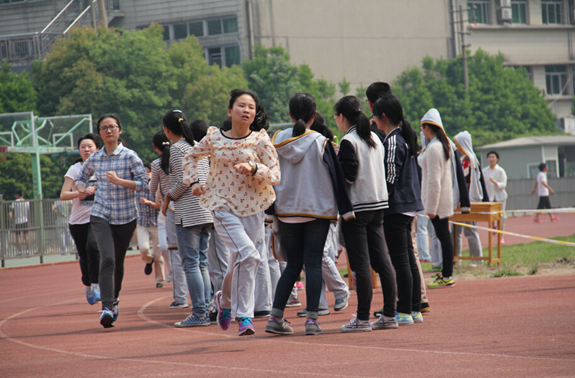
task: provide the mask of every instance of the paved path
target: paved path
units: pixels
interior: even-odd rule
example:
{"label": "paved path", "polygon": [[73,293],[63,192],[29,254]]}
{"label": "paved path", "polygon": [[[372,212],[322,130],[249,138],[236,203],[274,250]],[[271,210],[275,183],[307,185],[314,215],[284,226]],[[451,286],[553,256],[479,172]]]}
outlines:
{"label": "paved path", "polygon": [[[235,322],[227,333],[215,326],[199,329],[175,329],[172,324],[183,319],[189,309],[170,310],[171,286],[156,290],[152,277],[143,276],[143,265],[139,258],[128,258],[120,308],[121,312],[115,328],[104,330],[99,324],[98,306],[89,306],[85,301],[77,263],[5,270],[0,271],[0,377],[7,377],[285,377],[471,377],[575,377],[575,275],[517,277],[460,281],[455,288],[429,291],[432,310],[423,323],[398,329],[359,334],[342,334],[338,328],[350,319],[356,305],[355,293],[350,300],[350,307],[342,312],[319,318],[325,334],[318,336],[304,336],[303,320],[295,315],[299,308],[286,310],[296,332],[294,336],[275,336],[264,333],[265,320],[255,320],[256,338],[239,338]],[[374,291],[373,309],[382,307],[381,290]]]}

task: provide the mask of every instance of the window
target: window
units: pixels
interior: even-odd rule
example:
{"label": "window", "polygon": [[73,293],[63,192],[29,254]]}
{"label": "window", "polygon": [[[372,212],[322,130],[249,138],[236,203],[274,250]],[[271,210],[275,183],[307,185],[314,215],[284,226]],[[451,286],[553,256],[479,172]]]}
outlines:
{"label": "window", "polygon": [[512,23],[515,24],[526,24],[527,22],[526,18],[527,12],[527,5],[526,1],[512,1],[511,3],[512,15]]}
{"label": "window", "polygon": [[477,0],[475,1],[468,1],[467,3],[469,8],[468,14],[468,18],[470,23],[486,24],[490,24],[490,16],[489,18],[490,13],[489,0],[485,1],[486,0]]}
{"label": "window", "polygon": [[231,18],[227,18],[222,20],[223,22],[223,26],[224,34],[237,33],[238,31],[237,19],[238,18],[235,17]]}
{"label": "window", "polygon": [[199,21],[195,22],[190,22],[188,25],[189,35],[193,35],[197,37],[203,37],[204,35],[204,25],[203,21]]}
{"label": "window", "polygon": [[165,41],[169,41],[170,39],[170,26],[168,25],[162,25],[163,27],[163,40]]}
{"label": "window", "polygon": [[560,65],[556,66],[545,66],[547,95],[555,95],[560,94],[567,83],[567,71],[566,66]]}
{"label": "window", "polygon": [[240,52],[239,45],[232,45],[234,46],[215,47],[207,49],[207,59],[209,65],[218,64],[220,67],[225,66],[230,67],[233,65],[240,65]]}
{"label": "window", "polygon": [[212,36],[213,35],[218,35],[222,34],[222,28],[221,19],[216,19],[218,20],[210,20],[206,23],[208,23],[208,35]]}
{"label": "window", "polygon": [[24,2],[24,0],[0,0],[0,4],[6,4],[15,3]]}
{"label": "window", "polygon": [[221,68],[222,62],[222,58],[221,49],[222,48],[218,47],[216,48],[212,48],[208,49],[208,64],[211,65],[218,64]]}
{"label": "window", "polygon": [[225,47],[225,64],[227,67],[231,67],[233,65],[238,65],[240,64],[240,60],[239,47],[238,45],[235,46]]}
{"label": "window", "polygon": [[174,39],[178,40],[179,39],[185,39],[188,35],[187,24],[183,23],[179,23],[181,24],[175,24],[173,25],[174,31]]}
{"label": "window", "polygon": [[542,20],[543,24],[562,24],[562,0],[541,0],[542,14]]}

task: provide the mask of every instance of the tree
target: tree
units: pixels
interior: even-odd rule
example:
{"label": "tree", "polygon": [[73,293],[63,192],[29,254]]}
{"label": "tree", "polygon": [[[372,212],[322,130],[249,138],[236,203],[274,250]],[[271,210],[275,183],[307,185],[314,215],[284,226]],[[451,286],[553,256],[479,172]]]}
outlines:
{"label": "tree", "polygon": [[350,91],[350,82],[347,81],[345,77],[344,77],[341,82],[338,83],[338,85],[339,89],[343,96],[347,95]]}
{"label": "tree", "polygon": [[535,87],[527,76],[524,69],[514,69],[503,65],[504,59],[502,54],[492,56],[480,49],[468,59],[469,87],[466,91],[463,85],[463,74],[460,59],[448,60],[425,57],[422,62],[422,70],[416,67],[405,70],[393,83],[392,90],[401,100],[406,116],[416,125],[427,110],[435,106],[440,113],[448,136],[452,137],[461,131],[466,130],[472,133],[474,145],[478,146],[523,136],[552,134],[557,133],[555,117],[548,105],[541,90]]}
{"label": "tree", "polygon": [[30,112],[35,110],[36,100],[36,94],[28,73],[24,71],[18,75],[11,70],[11,65],[6,61],[0,63],[0,113]]}

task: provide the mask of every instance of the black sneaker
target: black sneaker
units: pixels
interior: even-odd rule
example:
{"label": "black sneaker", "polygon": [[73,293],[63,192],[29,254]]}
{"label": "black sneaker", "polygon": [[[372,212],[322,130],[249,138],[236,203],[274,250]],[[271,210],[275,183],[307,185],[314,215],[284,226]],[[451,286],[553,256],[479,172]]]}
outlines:
{"label": "black sneaker", "polygon": [[373,313],[374,317],[378,318],[379,317],[383,315],[383,308],[380,308],[382,309],[376,311]]}
{"label": "black sneaker", "polygon": [[145,265],[145,267],[144,271],[145,275],[149,275],[151,274],[153,270],[153,266],[154,260],[152,257],[152,261],[149,263]]}
{"label": "black sneaker", "polygon": [[179,303],[174,301],[170,306],[171,309],[175,309],[184,308],[188,307],[188,305],[183,303]]}
{"label": "black sneaker", "polygon": [[301,303],[298,297],[290,295],[290,296],[287,303],[285,307],[294,307],[301,306]]}
{"label": "black sneaker", "polygon": [[217,321],[218,311],[216,307],[214,307],[214,310],[210,311],[209,315],[210,323],[213,324],[217,324]]}

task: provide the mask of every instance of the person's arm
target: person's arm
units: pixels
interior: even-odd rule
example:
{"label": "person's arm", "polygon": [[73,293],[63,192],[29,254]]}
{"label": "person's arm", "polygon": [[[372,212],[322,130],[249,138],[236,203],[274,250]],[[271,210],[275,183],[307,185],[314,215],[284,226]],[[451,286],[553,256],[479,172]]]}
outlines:
{"label": "person's arm", "polygon": [[[201,141],[196,143],[190,151],[185,156],[181,156],[179,150],[177,153],[178,158],[171,159],[174,157],[174,150],[178,150],[178,149],[171,148],[170,162],[172,167],[172,171],[177,173],[177,182],[172,184],[172,189],[168,195],[175,199],[179,198],[188,186],[192,186],[197,183],[199,183],[198,172],[198,162],[211,155],[212,150],[211,139],[211,135],[215,132],[220,132],[214,127],[209,127],[207,134]],[[179,172],[177,169],[176,165],[179,167]],[[172,160],[175,164],[172,165]]]}
{"label": "person's arm", "polygon": [[338,210],[340,214],[346,221],[355,218],[355,215],[347,183],[331,142],[327,138],[324,143],[325,146],[323,156],[323,161],[328,165],[335,197],[337,201]]}
{"label": "person's arm", "polygon": [[161,203],[151,201],[145,198],[140,198],[139,202],[142,204],[150,206],[158,210],[160,209],[160,205]]}
{"label": "person's arm", "polygon": [[281,178],[281,174],[277,152],[265,130],[262,129],[258,137],[257,150],[257,155],[260,162],[255,162],[255,172],[251,173],[255,180],[256,179],[262,180],[273,186],[279,185]]}
{"label": "person's arm", "polygon": [[158,186],[160,179],[160,171],[161,169],[160,164],[154,164],[158,161],[154,161],[151,165],[151,178],[149,184],[149,190],[153,193],[154,193],[158,190]]}
{"label": "person's arm", "polygon": [[470,199],[465,178],[462,167],[461,160],[457,151],[453,151],[452,159],[455,159],[457,183],[459,192],[460,205],[462,212],[470,212]]}
{"label": "person's arm", "polygon": [[[80,197],[80,193],[77,191],[72,191],[72,188],[74,181],[71,177],[65,177],[65,180],[62,186],[60,193],[60,199],[64,201],[68,200],[72,200],[76,198]],[[86,195],[83,193],[84,199]]]}
{"label": "person's arm", "polygon": [[536,179],[535,184],[535,185],[532,191],[532,194],[535,194],[537,188],[538,182]]}
{"label": "person's arm", "polygon": [[445,168],[445,164],[451,164],[451,161],[446,161],[443,155],[443,149],[439,150],[427,148],[424,165],[422,165],[422,169],[426,171],[426,187],[421,190],[426,193],[424,200],[425,211],[431,219],[435,218],[439,206],[439,202],[441,191],[448,190],[452,190],[452,188],[441,188],[441,182],[442,172]]}
{"label": "person's arm", "polygon": [[507,176],[505,171],[500,167],[499,166],[499,171],[501,176],[501,180],[499,181],[495,181],[494,183],[497,187],[499,190],[503,190],[506,188],[507,182]]}
{"label": "person's arm", "polygon": [[340,146],[339,152],[337,155],[338,160],[340,164],[345,178],[348,184],[353,184],[356,180],[359,164],[357,154],[351,142],[345,139],[341,141]]}
{"label": "person's arm", "polygon": [[542,181],[542,185],[548,189],[550,193],[550,195],[553,195],[554,193],[553,189],[548,185],[546,181]]}
{"label": "person's arm", "polygon": [[405,145],[397,145],[397,135],[392,135],[386,139],[384,159],[387,189],[388,193],[392,193],[396,184],[399,181],[400,175],[407,150]]}
{"label": "person's arm", "polygon": [[76,188],[78,192],[89,195],[86,188],[86,183],[94,173],[94,168],[92,164],[91,157],[83,165],[77,178],[76,179]]}

